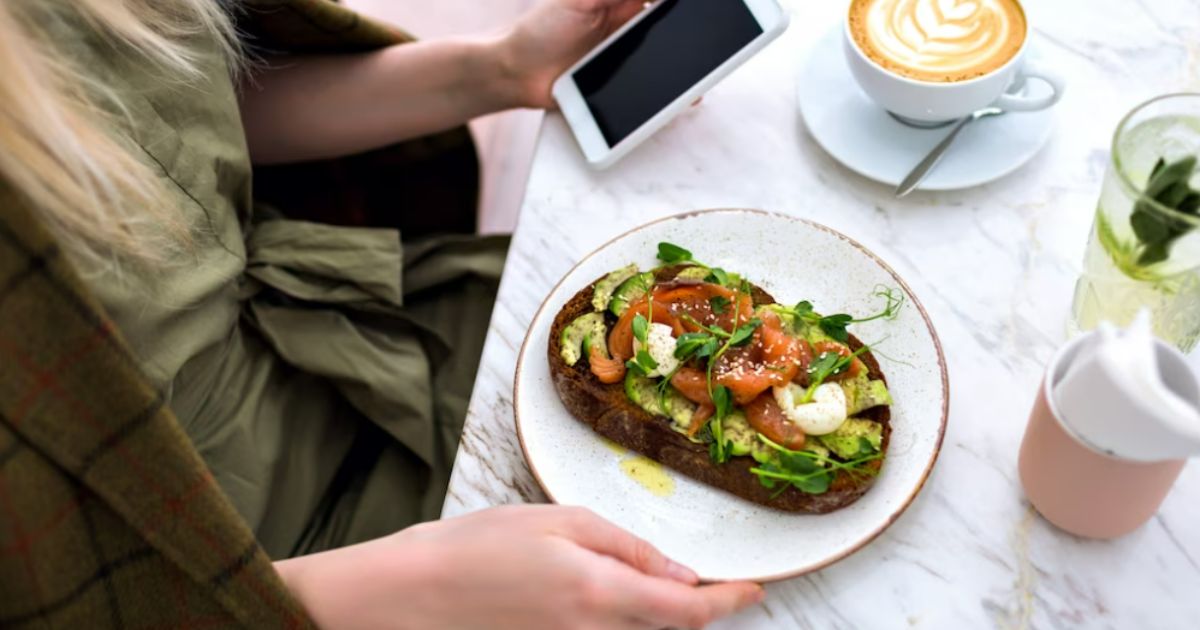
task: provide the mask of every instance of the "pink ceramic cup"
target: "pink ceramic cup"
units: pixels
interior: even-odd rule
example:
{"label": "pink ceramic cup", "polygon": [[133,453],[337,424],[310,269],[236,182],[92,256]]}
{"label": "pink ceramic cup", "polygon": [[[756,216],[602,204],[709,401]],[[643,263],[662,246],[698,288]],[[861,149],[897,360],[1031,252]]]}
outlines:
{"label": "pink ceramic cup", "polygon": [[1064,425],[1051,394],[1052,386],[1061,376],[1061,369],[1078,345],[1071,342],[1055,357],[1041,386],[1030,417],[1019,455],[1019,475],[1029,500],[1043,517],[1065,531],[1084,537],[1105,539],[1117,537],[1132,531],[1154,516],[1187,461],[1171,460],[1147,463],[1118,458],[1096,451],[1077,440]]}

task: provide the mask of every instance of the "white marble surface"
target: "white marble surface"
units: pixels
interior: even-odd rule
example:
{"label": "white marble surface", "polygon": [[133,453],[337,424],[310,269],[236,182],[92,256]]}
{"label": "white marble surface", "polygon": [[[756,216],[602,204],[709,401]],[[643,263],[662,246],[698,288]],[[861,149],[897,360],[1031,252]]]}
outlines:
{"label": "white marble surface", "polygon": [[947,349],[952,395],[950,422],[941,458],[925,490],[899,521],[869,547],[824,571],[770,586],[767,602],[717,626],[723,628],[1196,628],[1200,615],[1200,465],[1188,466],[1157,518],[1124,539],[1105,543],[1081,540],[1056,530],[1037,516],[1024,499],[1016,474],[1016,453],[1044,363],[1064,338],[1064,323],[1105,165],[1110,135],[1122,113],[1154,94],[1200,88],[1200,3],[1195,0],[1026,0],[1044,58],[1055,62],[1071,80],[1053,139],[1031,163],[1003,180],[970,191],[916,194],[897,202],[887,188],[850,173],[816,147],[795,110],[795,77],[808,46],[838,22],[846,2],[783,0],[794,15],[790,32],[711,92],[705,100],[611,170],[599,174],[587,169],[560,117],[547,117],[491,328],[445,510],[449,516],[504,503],[544,500],[524,463],[513,429],[511,394],[516,357],[530,319],[549,290],[580,257],[629,227],[682,210],[710,207],[756,207],[815,219],[857,238],[894,266],[924,302]]}

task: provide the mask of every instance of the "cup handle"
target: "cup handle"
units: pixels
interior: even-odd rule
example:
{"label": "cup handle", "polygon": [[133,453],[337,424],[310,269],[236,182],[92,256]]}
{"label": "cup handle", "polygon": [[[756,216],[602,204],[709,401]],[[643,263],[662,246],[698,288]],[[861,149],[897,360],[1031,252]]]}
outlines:
{"label": "cup handle", "polygon": [[1035,111],[1045,109],[1054,105],[1059,101],[1065,91],[1066,83],[1064,78],[1056,72],[1036,62],[1027,62],[1014,82],[1022,83],[1031,78],[1040,80],[1048,84],[1052,89],[1052,94],[1033,98],[1010,94],[1002,94],[993,105],[1007,111]]}

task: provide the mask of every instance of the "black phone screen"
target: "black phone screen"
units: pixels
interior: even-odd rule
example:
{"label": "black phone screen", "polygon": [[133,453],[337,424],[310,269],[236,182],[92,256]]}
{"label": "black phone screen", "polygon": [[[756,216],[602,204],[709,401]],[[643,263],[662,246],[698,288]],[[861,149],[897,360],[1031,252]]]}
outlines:
{"label": "black phone screen", "polygon": [[743,0],[668,0],[573,74],[574,80],[609,146],[614,146],[759,36],[763,30]]}

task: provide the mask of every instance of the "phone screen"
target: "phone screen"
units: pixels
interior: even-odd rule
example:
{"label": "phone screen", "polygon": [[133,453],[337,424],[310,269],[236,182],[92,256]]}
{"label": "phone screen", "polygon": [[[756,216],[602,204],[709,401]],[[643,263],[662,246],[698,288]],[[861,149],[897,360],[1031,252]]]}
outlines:
{"label": "phone screen", "polygon": [[763,33],[758,22],[742,0],[667,0],[649,15],[574,73],[574,80],[609,146],[614,146]]}

